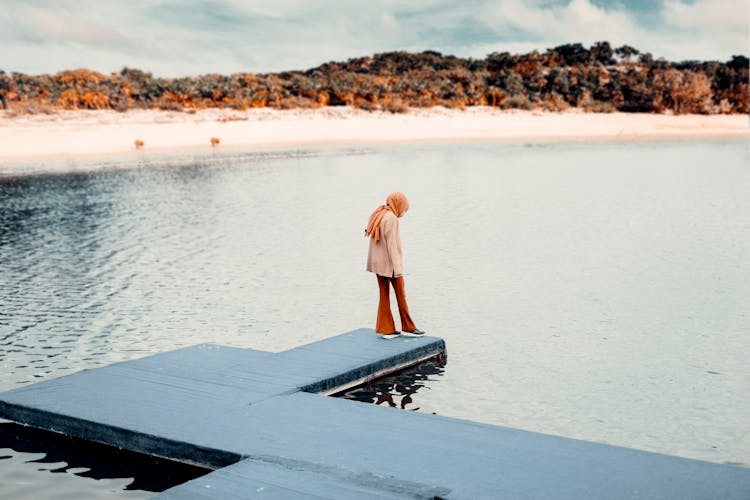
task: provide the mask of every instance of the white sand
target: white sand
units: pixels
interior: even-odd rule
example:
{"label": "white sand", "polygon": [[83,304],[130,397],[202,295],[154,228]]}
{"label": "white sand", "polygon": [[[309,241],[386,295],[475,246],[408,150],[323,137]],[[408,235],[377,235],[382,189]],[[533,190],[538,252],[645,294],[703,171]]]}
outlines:
{"label": "white sand", "polygon": [[47,115],[10,116],[8,112],[0,111],[0,159],[6,160],[54,157],[78,157],[135,151],[134,140],[142,140],[147,151],[179,151],[198,148],[211,149],[210,137],[218,137],[221,142],[219,148],[235,148],[256,149],[334,143],[369,143],[383,141],[460,140],[547,140],[700,137],[749,137],[750,126],[747,115],[666,115],[617,113],[607,114],[507,111],[485,108],[412,110],[407,114],[373,113],[347,108],[325,108],[314,110],[281,110],[261,109],[244,112],[229,110],[206,110],[195,113],[152,111],[133,111],[126,113],[103,111],[78,111]]}

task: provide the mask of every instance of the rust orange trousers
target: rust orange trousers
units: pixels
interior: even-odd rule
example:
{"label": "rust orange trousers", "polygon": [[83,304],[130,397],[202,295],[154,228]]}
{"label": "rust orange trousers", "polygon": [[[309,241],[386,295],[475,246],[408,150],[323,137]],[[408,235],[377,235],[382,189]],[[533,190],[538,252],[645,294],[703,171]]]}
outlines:
{"label": "rust orange trousers", "polygon": [[390,285],[392,285],[396,296],[401,323],[402,331],[410,332],[417,328],[410,315],[406,299],[403,276],[396,277],[392,278],[376,275],[380,291],[378,311],[375,332],[382,334],[389,334],[396,331],[394,320],[390,306]]}

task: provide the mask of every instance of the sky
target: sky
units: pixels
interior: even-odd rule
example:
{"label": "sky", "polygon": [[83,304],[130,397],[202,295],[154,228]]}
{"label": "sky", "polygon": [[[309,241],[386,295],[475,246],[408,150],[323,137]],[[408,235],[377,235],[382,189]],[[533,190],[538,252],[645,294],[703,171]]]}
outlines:
{"label": "sky", "polygon": [[578,42],[587,46],[605,39],[615,47],[626,44],[669,60],[727,60],[736,54],[749,55],[750,2],[746,0],[405,0],[278,0],[268,1],[208,0],[0,0],[0,70],[37,74],[84,67],[108,74],[126,67],[143,69],[157,76],[170,77],[211,73],[264,72],[307,69],[329,62],[397,50],[418,51],[433,50],[462,57],[483,58],[491,52],[523,53]]}

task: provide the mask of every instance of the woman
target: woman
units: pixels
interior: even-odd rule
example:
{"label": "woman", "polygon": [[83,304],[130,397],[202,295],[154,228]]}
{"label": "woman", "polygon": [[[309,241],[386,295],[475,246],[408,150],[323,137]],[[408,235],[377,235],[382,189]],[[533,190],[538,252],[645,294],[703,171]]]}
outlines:
{"label": "woman", "polygon": [[390,285],[393,286],[398,305],[402,330],[415,335],[421,335],[425,332],[417,328],[410,316],[404,290],[402,246],[399,231],[399,218],[405,214],[409,207],[409,201],[402,192],[394,192],[387,197],[386,204],[380,206],[371,214],[364,234],[370,237],[370,242],[366,270],[376,274],[380,292],[378,311],[375,332],[386,338],[400,335],[401,332],[396,330],[390,307]]}

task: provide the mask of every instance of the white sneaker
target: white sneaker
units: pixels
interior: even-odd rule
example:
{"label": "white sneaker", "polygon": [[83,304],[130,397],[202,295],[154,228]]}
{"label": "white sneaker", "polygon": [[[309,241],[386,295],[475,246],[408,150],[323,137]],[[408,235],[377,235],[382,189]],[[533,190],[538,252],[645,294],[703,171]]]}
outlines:
{"label": "white sneaker", "polygon": [[404,334],[408,334],[410,336],[421,336],[425,334],[425,331],[419,329],[415,329],[411,331],[404,332]]}
{"label": "white sneaker", "polygon": [[389,339],[396,338],[402,335],[401,334],[400,330],[391,334],[377,334],[383,339]]}

